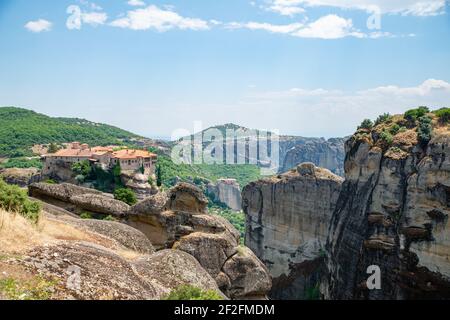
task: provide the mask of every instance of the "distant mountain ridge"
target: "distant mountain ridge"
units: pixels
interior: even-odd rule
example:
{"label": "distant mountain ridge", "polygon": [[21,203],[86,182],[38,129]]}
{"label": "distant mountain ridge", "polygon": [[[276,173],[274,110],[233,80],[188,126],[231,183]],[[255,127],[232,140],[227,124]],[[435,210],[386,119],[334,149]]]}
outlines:
{"label": "distant mountain ridge", "polygon": [[[287,135],[279,135],[280,160],[279,158],[280,167],[278,171],[283,172],[287,171],[299,164],[305,162],[312,162],[317,166],[326,168],[334,173],[342,176],[344,173],[344,167],[343,167],[345,156],[344,144],[347,138],[332,138],[328,139],[313,137],[306,137]],[[191,140],[202,137],[206,132],[212,129],[220,131],[225,139],[225,144],[234,143],[234,140],[229,139],[226,135],[227,129],[240,130],[243,132],[255,131],[257,134],[266,133],[267,131],[256,129],[252,129],[231,123],[221,125],[213,126],[190,136]],[[204,142],[203,147],[207,146],[209,142]],[[226,149],[224,152],[224,160],[226,157]],[[185,137],[184,140],[189,139],[189,137]],[[237,151],[235,148],[235,158]]]}
{"label": "distant mountain ridge", "polygon": [[68,142],[76,140],[85,143],[98,145],[117,144],[122,144],[126,141],[143,138],[140,136],[119,128],[105,124],[92,122],[84,119],[72,118],[54,118],[26,109],[14,107],[0,107],[0,156],[7,157],[14,157],[31,155],[31,147],[36,144],[61,143]]}

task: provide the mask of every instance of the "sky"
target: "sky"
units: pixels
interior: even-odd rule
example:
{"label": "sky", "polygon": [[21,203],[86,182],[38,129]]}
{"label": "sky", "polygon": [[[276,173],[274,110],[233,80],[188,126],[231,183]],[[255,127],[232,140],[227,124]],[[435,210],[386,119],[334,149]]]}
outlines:
{"label": "sky", "polygon": [[278,130],[283,134],[322,137],[337,137],[350,135],[364,118],[373,118],[385,112],[395,114],[423,104],[433,108],[450,107],[450,6],[447,0],[221,0],[214,1],[196,0],[151,1],[147,0],[0,0],[0,106],[16,106],[30,109],[52,116],[77,117],[114,125],[148,137],[169,137],[178,129],[194,130],[194,121],[201,121],[203,128],[219,124],[234,123],[253,128]]}

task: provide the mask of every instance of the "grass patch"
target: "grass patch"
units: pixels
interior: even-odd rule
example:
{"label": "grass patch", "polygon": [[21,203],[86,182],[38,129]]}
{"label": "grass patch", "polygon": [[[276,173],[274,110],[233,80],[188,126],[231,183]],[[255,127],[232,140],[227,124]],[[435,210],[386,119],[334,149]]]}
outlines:
{"label": "grass patch", "polygon": [[212,290],[203,290],[197,287],[189,285],[183,285],[178,288],[174,290],[167,296],[162,300],[224,300],[216,291]]}
{"label": "grass patch", "polygon": [[0,279],[0,292],[9,299],[14,300],[49,300],[52,296],[55,287],[57,283],[56,281],[49,281],[41,277],[37,277],[32,280],[21,282],[13,278]]}

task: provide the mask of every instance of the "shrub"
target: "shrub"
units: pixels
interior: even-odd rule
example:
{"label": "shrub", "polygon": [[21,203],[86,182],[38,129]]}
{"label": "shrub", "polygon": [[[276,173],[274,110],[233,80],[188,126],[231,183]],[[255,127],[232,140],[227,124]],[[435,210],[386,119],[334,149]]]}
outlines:
{"label": "shrub", "polygon": [[434,112],[439,119],[440,122],[444,124],[447,124],[450,120],[450,108],[441,108],[441,109],[434,111]]}
{"label": "shrub", "polygon": [[411,123],[415,123],[416,121],[417,120],[425,115],[430,112],[429,108],[424,106],[421,106],[421,107],[414,109],[409,110],[404,114],[404,118],[410,122]]}
{"label": "shrub", "polygon": [[384,131],[380,133],[380,139],[386,143],[386,144],[391,145],[393,142],[393,138],[392,134],[388,133],[390,132]]}
{"label": "shrub", "polygon": [[83,219],[93,219],[93,218],[92,214],[87,212],[84,212],[80,214],[80,218]]}
{"label": "shrub", "polygon": [[48,153],[52,154],[57,152],[59,149],[59,148],[55,143],[51,143],[49,146],[48,151]]}
{"label": "shrub", "polygon": [[390,129],[389,131],[392,135],[396,135],[399,131],[400,132],[401,127],[397,124],[394,124]]}
{"label": "shrub", "polygon": [[359,129],[370,129],[368,130],[372,129],[373,125],[373,122],[369,119],[365,119],[358,128]]}
{"label": "shrub", "polygon": [[224,300],[216,291],[212,290],[203,290],[197,287],[189,285],[182,285],[176,289],[171,292],[168,296],[163,299],[166,300]]}
{"label": "shrub", "polygon": [[424,116],[420,118],[419,119],[419,123],[418,128],[417,130],[419,143],[423,146],[427,145],[431,139],[432,135],[432,119],[428,116]]}
{"label": "shrub", "polygon": [[385,113],[381,115],[376,119],[375,124],[375,126],[388,121],[391,120],[392,116],[388,113]]}
{"label": "shrub", "polygon": [[34,223],[37,223],[40,217],[41,207],[40,203],[29,200],[29,199],[25,191],[14,185],[9,185],[0,178],[0,208],[11,212],[15,212],[23,216],[28,219]]}
{"label": "shrub", "polygon": [[132,190],[125,188],[119,188],[115,190],[114,195],[114,199],[122,201],[130,205],[133,205],[137,203],[137,199],[135,194]]}
{"label": "shrub", "polygon": [[85,160],[73,164],[71,168],[73,172],[77,175],[82,175],[80,176],[87,177],[91,172],[91,166],[89,162],[90,161]]}

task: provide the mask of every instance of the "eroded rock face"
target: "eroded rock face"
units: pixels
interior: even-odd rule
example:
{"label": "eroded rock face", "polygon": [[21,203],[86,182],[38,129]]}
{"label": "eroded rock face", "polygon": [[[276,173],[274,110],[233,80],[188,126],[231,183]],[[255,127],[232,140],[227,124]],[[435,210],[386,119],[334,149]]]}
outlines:
{"label": "eroded rock face", "polygon": [[[450,135],[447,128],[440,128],[435,124],[434,136],[427,146],[423,147],[417,143],[415,127],[395,136],[392,146],[387,146],[380,141],[378,130],[361,130],[346,143],[347,156],[345,164],[346,179],[332,219],[328,242],[329,256],[328,266],[330,274],[328,289],[328,297],[334,299],[389,299],[450,298],[450,244],[448,218],[450,210]],[[381,290],[368,290],[366,283],[368,277],[367,268],[372,265],[378,265],[381,270]]]}
{"label": "eroded rock face", "polygon": [[297,139],[294,144],[288,140],[280,143],[281,150],[280,159],[281,167],[279,172],[285,172],[296,167],[299,163],[309,162],[314,163],[316,166],[325,168],[340,176],[344,176],[344,170],[343,165],[345,157],[344,144],[346,138],[335,138],[327,140],[323,139],[313,138],[309,139],[306,138],[302,139]]}
{"label": "eroded rock face", "polygon": [[242,211],[242,200],[240,187],[238,183],[235,179],[220,179],[214,184],[209,184],[207,188],[208,192],[213,195],[216,200],[221,202],[227,205],[231,209],[235,211]]}
{"label": "eroded rock face", "polygon": [[[140,230],[147,235],[156,249],[176,249],[192,255],[210,274],[224,294],[231,298],[245,298],[249,296],[264,298],[271,286],[271,279],[264,266],[258,258],[247,251],[246,258],[241,260],[234,258],[240,249],[239,242],[239,232],[226,220],[217,216],[209,215],[207,211],[207,200],[200,189],[190,184],[182,183],[171,189],[167,194],[158,194],[147,199],[131,208],[126,221],[129,225]],[[243,261],[247,265],[259,271],[257,279],[250,273],[243,273],[248,269],[239,263]],[[238,276],[239,270],[243,272]],[[225,264],[229,267],[224,269]]]}
{"label": "eroded rock face", "polygon": [[149,255],[145,255],[134,261],[130,261],[99,245],[86,242],[64,242],[59,244],[39,247],[30,252],[24,262],[27,267],[36,270],[39,274],[56,279],[64,288],[59,294],[61,299],[103,300],[159,300],[181,285],[191,285],[207,290],[213,290],[221,293],[212,277],[207,273],[193,257],[183,252],[175,250],[165,250]]}
{"label": "eroded rock face", "polygon": [[74,196],[69,199],[69,201],[78,207],[85,210],[92,212],[100,213],[108,215],[112,215],[117,217],[121,217],[125,215],[129,210],[130,206],[125,203],[121,201],[109,198],[102,195],[92,194],[84,194],[82,195]]}
{"label": "eroded rock face", "polygon": [[29,192],[30,196],[46,201],[78,214],[85,211],[106,215],[111,215],[120,218],[127,214],[130,206],[123,202],[114,199],[112,195],[103,193],[94,189],[86,188],[66,183],[58,184],[35,183],[29,186]]}
{"label": "eroded rock face", "polygon": [[102,195],[103,193],[94,189],[86,188],[67,183],[57,184],[39,183],[35,183],[29,186],[29,195],[37,198],[44,197],[56,198],[56,199],[69,202],[71,197],[83,195],[87,194]]}
{"label": "eroded rock face", "polygon": [[6,183],[11,184],[17,185],[21,187],[27,187],[29,184],[37,182],[40,180],[40,172],[38,169],[34,168],[23,169],[17,168],[10,168],[6,169],[0,169],[0,175]]}
{"label": "eroded rock face", "polygon": [[152,186],[149,182],[149,175],[142,174],[133,172],[122,172],[121,177],[122,183],[128,188],[132,190],[136,195],[137,199],[142,200],[148,197],[157,193],[158,192],[157,188]]}
{"label": "eroded rock face", "polygon": [[329,223],[337,201],[343,179],[328,170],[316,167],[313,163],[305,163],[300,165],[295,169],[279,176],[254,182],[245,187],[243,191],[243,208],[246,215],[247,226],[246,233],[246,244],[264,263],[270,271],[273,278],[272,298],[295,299],[306,299],[307,292],[320,284],[320,274],[323,268],[311,268],[311,263],[320,266],[323,262],[323,257],[328,231]]}

